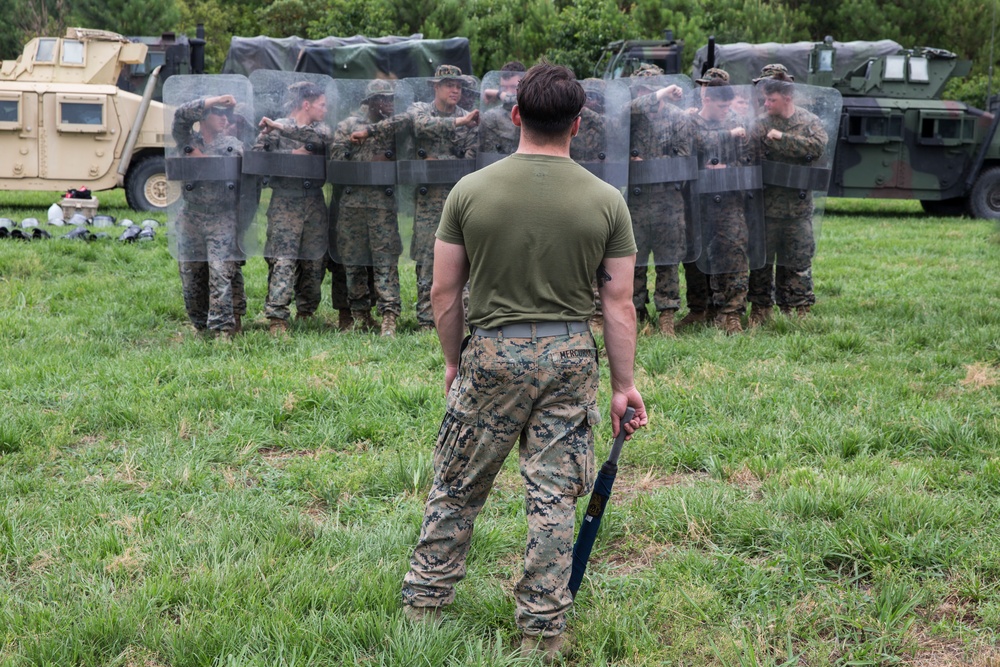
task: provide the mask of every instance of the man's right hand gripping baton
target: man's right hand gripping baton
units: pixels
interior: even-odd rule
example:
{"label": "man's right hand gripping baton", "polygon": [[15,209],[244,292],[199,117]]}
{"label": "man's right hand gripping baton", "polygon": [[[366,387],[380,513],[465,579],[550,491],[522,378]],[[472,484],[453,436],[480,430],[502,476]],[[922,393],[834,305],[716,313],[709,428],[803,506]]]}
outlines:
{"label": "man's right hand gripping baton", "polygon": [[619,433],[613,444],[607,460],[602,466],[596,480],[580,530],[574,547],[572,571],[569,583],[569,589],[574,597],[580,587],[604,511],[611,495],[618,468],[617,464],[626,435],[624,424],[632,420],[636,411],[628,406],[620,423]]}

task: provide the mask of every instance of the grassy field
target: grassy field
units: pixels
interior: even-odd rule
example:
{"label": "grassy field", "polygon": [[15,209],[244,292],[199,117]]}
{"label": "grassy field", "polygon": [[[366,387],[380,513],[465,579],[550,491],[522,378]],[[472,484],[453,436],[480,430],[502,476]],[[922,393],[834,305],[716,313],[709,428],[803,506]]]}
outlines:
{"label": "grassy field", "polygon": [[[442,407],[443,358],[434,335],[415,333],[413,271],[405,268],[403,333],[394,340],[335,331],[328,301],[321,321],[295,325],[289,339],[270,338],[261,317],[267,271],[259,257],[246,270],[252,323],[237,341],[199,339],[186,323],[177,272],[161,231],[153,243],[0,240],[0,664],[157,666],[246,665],[516,665],[512,594],[524,547],[523,488],[510,460],[476,528],[466,579],[441,629],[411,626],[400,615],[399,588],[418,529]],[[708,328],[669,341],[645,335],[638,346],[637,379],[650,411],[650,426],[626,446],[618,483],[571,620],[574,665],[1000,665],[1000,609],[1000,242],[991,223],[924,217],[914,203],[831,201],[815,266],[818,306],[807,321],[778,318],[764,329],[732,338]],[[0,217],[43,217],[53,195],[0,194]],[[129,217],[120,195],[103,194],[101,211]],[[597,431],[599,460],[609,449],[608,419]],[[606,366],[600,395],[605,410],[608,396]]]}

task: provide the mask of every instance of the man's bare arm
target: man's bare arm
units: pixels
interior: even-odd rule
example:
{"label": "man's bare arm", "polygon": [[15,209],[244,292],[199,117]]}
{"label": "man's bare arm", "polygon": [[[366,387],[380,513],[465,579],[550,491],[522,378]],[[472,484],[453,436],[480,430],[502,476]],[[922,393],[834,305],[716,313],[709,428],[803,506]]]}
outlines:
{"label": "man's bare arm", "polygon": [[464,337],[464,325],[465,317],[462,293],[469,276],[469,262],[464,246],[444,242],[437,238],[434,249],[434,263],[431,299],[436,328],[446,362],[445,393],[449,391],[458,371],[461,343]]}
{"label": "man's bare arm", "polygon": [[648,419],[642,398],[635,386],[633,373],[636,345],[636,312],[632,300],[633,279],[635,255],[621,258],[605,258],[603,264],[610,278],[599,289],[603,307],[605,345],[610,366],[612,391],[611,412],[613,434],[618,435],[621,419],[628,406],[635,408],[635,415],[631,421],[624,424],[625,431],[630,434],[638,428],[647,424]]}

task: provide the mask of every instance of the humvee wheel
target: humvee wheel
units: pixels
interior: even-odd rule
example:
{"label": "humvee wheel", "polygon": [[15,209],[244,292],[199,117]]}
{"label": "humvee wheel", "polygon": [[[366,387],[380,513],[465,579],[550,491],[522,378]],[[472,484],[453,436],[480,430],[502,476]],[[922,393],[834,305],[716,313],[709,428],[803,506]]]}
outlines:
{"label": "humvee wheel", "polygon": [[170,185],[165,172],[165,157],[156,155],[146,157],[132,164],[129,169],[125,179],[125,188],[127,203],[134,211],[163,211],[180,196]]}
{"label": "humvee wheel", "polygon": [[1000,219],[1000,167],[994,167],[982,172],[977,179],[969,196],[968,203],[969,212],[974,218],[991,219],[995,220]]}

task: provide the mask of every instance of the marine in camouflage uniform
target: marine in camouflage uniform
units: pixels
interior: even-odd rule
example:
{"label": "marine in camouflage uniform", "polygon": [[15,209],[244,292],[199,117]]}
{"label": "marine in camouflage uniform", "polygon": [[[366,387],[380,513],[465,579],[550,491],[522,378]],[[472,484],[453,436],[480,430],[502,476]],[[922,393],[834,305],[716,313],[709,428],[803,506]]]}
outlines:
{"label": "marine in camouflage uniform", "polygon": [[[479,119],[479,111],[468,111],[457,104],[462,84],[461,69],[450,65],[440,65],[429,82],[435,86],[435,102],[416,102],[407,110],[406,117],[411,126],[417,155],[424,159],[452,159],[475,158],[478,140],[476,124]],[[435,327],[430,297],[433,277],[433,257],[434,237],[445,201],[451,189],[452,185],[428,184],[417,187],[411,256],[416,262],[417,301],[416,311],[418,326],[426,329]],[[458,84],[453,102],[448,100],[445,88]]]}
{"label": "marine in camouflage uniform", "polygon": [[[242,255],[238,245],[238,210],[237,199],[224,181],[202,181],[182,189],[183,205],[177,221],[178,261],[186,312],[198,332],[209,331],[231,335],[239,331],[238,321],[246,311],[246,301],[242,274],[236,259]],[[228,132],[228,122],[222,123],[221,118],[229,118],[236,102],[230,95],[195,100],[182,105],[176,110],[171,131],[176,145],[184,148],[184,154],[192,159],[202,156],[234,156],[243,154],[243,143]],[[193,127],[209,115],[217,116],[219,125],[211,139],[205,129],[196,132]],[[206,260],[191,261],[195,256]]]}
{"label": "marine in camouflage uniform", "polygon": [[[808,313],[815,300],[811,264],[816,250],[812,219],[814,209],[812,192],[769,185],[764,186],[764,200],[766,240],[766,262],[763,268],[751,272],[748,298],[752,305],[751,324],[759,324],[766,320],[775,302],[784,313],[795,311],[801,315]],[[792,79],[782,65],[768,65],[763,68],[761,77],[754,80],[765,95],[765,113],[759,116],[751,136],[751,146],[760,153],[760,158],[789,164],[809,166],[826,151],[828,136],[820,119],[814,114],[792,103]]]}
{"label": "marine in camouflage uniform", "polygon": [[500,89],[495,92],[500,104],[481,113],[479,128],[479,142],[483,152],[509,155],[516,151],[520,136],[520,128],[514,125],[511,119],[511,111],[516,102],[517,85],[526,69],[522,63],[511,60],[500,69]]}
{"label": "marine in camouflage uniform", "polygon": [[[435,475],[427,501],[419,540],[403,583],[404,614],[414,620],[435,620],[455,596],[454,587],[463,576],[475,520],[509,452],[519,445],[521,473],[525,481],[528,535],[523,574],[515,588],[517,626],[524,632],[520,651],[524,657],[539,655],[547,664],[565,649],[564,627],[572,598],[568,588],[571,567],[576,499],[588,493],[594,475],[592,426],[599,420],[595,398],[599,380],[597,348],[585,322],[591,312],[589,276],[603,259],[615,278],[605,286],[606,307],[613,312],[606,337],[611,362],[613,422],[632,404],[637,412],[627,431],[646,423],[645,409],[631,377],[635,335],[627,278],[631,274],[634,249],[626,207],[619,193],[568,162],[569,134],[584,97],[569,69],[542,64],[528,72],[518,92],[523,124],[521,147],[541,148],[539,155],[517,153],[461,180],[448,200],[438,232],[438,249],[447,260],[440,268],[434,295],[439,334],[446,365],[447,411],[441,425],[434,454]],[[556,100],[573,95],[552,113],[566,129],[545,136],[545,143],[532,143],[534,108],[520,99],[539,100],[537,73]],[[473,285],[469,319],[475,329],[465,342],[461,290],[467,276]],[[539,233],[539,243],[515,258],[509,250],[529,233]],[[533,275],[520,283],[502,278],[526,265]],[[558,305],[530,286],[542,283],[560,297]],[[537,219],[545,205],[555,212],[542,216],[553,225],[540,231]],[[568,240],[558,229],[573,229],[575,237]]]}
{"label": "marine in camouflage uniform", "polygon": [[[328,246],[328,213],[321,182],[285,176],[272,176],[266,181],[272,192],[267,214],[268,223],[265,255],[268,265],[268,293],[265,303],[265,316],[270,320],[273,330],[286,330],[290,314],[290,305],[294,298],[298,318],[311,317],[319,307],[326,268],[326,250]],[[322,155],[332,138],[332,132],[324,122],[317,120],[301,124],[293,116],[275,120],[263,119],[264,127],[252,150],[280,153],[306,152]],[[324,108],[326,96],[321,94]]]}
{"label": "marine in camouflage uniform", "polygon": [[[673,318],[680,305],[678,258],[685,257],[687,247],[685,193],[680,183],[649,183],[629,188],[628,204],[638,251],[633,284],[633,302],[640,322],[648,318],[646,306],[649,300],[647,284],[648,262],[651,253],[655,267],[655,290],[653,296],[654,307],[659,314],[658,329],[666,335],[673,335]],[[634,161],[665,157],[693,156],[694,140],[689,115],[665,101],[667,88],[640,95],[630,103],[630,159]],[[664,72],[656,65],[642,64],[631,76],[641,78],[659,76]]]}
{"label": "marine in camouflage uniform", "polygon": [[[713,321],[716,315],[714,307],[710,278],[701,271],[696,262],[687,262],[683,264],[686,286],[686,299],[689,312],[675,326],[680,330],[695,324],[701,324]],[[703,87],[715,81],[730,83],[729,73],[719,68],[708,68],[701,78],[695,79],[695,83]],[[700,109],[690,108],[689,113],[696,114]]]}
{"label": "marine in camouflage uniform", "polygon": [[[604,148],[607,134],[605,126],[606,119],[604,113],[606,83],[603,79],[587,78],[581,84],[587,96],[587,101],[581,112],[581,122],[578,134],[572,139],[570,147],[571,158],[578,162],[593,161]],[[596,312],[591,320],[592,331],[596,334],[603,334],[603,310],[596,276],[592,284]]]}
{"label": "marine in camouflage uniform", "polygon": [[[740,317],[746,309],[749,265],[749,235],[746,216],[746,193],[731,191],[700,195],[698,211],[701,218],[701,228],[706,236],[703,240],[703,261],[707,266],[716,322],[728,335],[742,331]],[[745,164],[749,148],[747,131],[729,114],[729,107],[734,96],[732,87],[720,81],[707,84],[702,89],[702,108],[699,113],[691,116],[697,138],[699,168],[711,174],[711,170],[741,167]]]}
{"label": "marine in camouflage uniform", "polygon": [[[365,327],[372,325],[370,314],[369,265],[372,269],[378,312],[382,317],[382,335],[393,335],[401,308],[398,260],[402,250],[397,218],[396,200],[393,188],[379,185],[347,185],[341,189],[337,227],[337,255],[344,260],[349,305],[353,320]],[[363,106],[338,125],[334,134],[330,155],[331,159],[364,162],[395,161],[395,134],[398,123],[391,117],[393,88],[387,81],[375,80],[369,84]]]}

